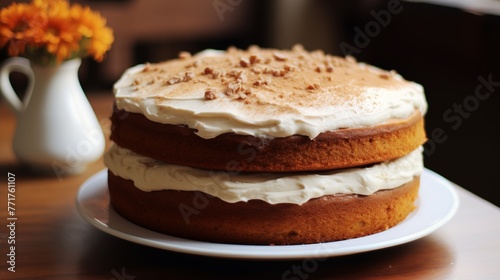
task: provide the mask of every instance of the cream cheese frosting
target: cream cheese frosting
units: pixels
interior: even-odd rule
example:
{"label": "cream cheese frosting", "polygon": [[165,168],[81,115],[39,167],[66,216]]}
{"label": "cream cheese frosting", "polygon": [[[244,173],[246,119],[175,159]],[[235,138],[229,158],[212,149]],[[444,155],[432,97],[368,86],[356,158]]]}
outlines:
{"label": "cream cheese frosting", "polygon": [[302,204],[311,199],[326,195],[351,194],[370,195],[380,190],[396,188],[412,180],[415,176],[419,176],[423,169],[423,163],[422,146],[407,155],[396,159],[369,166],[312,173],[284,173],[233,174],[226,172],[197,169],[189,167],[164,163],[138,154],[114,144],[104,156],[104,164],[116,175],[133,181],[136,187],[146,192],[162,190],[200,191],[231,203],[256,199],[265,201],[271,204],[285,203]]}
{"label": "cream cheese frosting", "polygon": [[114,85],[115,102],[118,108],[130,112],[143,114],[152,121],[160,123],[186,125],[196,130],[200,137],[207,139],[226,133],[232,133],[267,138],[303,135],[313,139],[320,133],[337,129],[373,126],[395,119],[406,119],[418,109],[423,116],[428,108],[422,86],[416,83],[404,80],[401,76],[393,71],[387,71],[356,61],[351,57],[344,58],[325,54],[319,51],[309,52],[296,45],[292,50],[275,50],[252,47],[246,50],[232,49],[225,51],[208,51],[192,56],[186,53],[181,54],[179,58],[159,63],[138,65],[128,69]]}

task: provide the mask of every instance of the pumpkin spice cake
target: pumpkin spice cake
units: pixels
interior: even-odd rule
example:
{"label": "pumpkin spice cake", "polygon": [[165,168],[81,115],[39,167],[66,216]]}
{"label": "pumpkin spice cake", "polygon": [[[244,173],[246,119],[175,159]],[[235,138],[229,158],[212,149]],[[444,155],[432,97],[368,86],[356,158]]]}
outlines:
{"label": "pumpkin spice cake", "polygon": [[307,51],[296,45],[290,50],[265,49],[253,46],[245,50],[230,48],[225,51],[208,50],[195,55],[181,53],[178,58],[158,63],[137,65],[127,70],[114,85],[115,100],[111,136],[114,145],[105,155],[111,204],[116,211],[129,220],[150,229],[180,237],[213,242],[248,244],[306,244],[354,238],[380,232],[401,222],[414,208],[414,202],[418,195],[420,173],[423,169],[422,145],[426,140],[423,117],[427,108],[424,92],[420,85],[403,79],[399,74],[357,62],[354,58],[333,56],[319,51]]}

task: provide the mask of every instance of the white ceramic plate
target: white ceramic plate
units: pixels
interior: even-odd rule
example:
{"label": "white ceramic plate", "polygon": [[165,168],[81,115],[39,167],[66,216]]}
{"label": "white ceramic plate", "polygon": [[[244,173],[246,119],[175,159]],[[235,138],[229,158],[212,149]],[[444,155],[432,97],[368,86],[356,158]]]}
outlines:
{"label": "white ceramic plate", "polygon": [[394,227],[382,232],[359,238],[333,242],[303,245],[269,246],[224,244],[205,242],[174,237],[146,229],[130,222],[119,215],[109,206],[109,197],[107,189],[107,170],[103,170],[97,173],[84,182],[79,190],[76,201],[78,212],[91,224],[102,231],[119,238],[140,244],[157,248],[184,253],[216,257],[242,259],[287,259],[320,258],[352,254],[395,246],[415,240],[425,236],[436,230],[450,220],[456,212],[459,204],[457,195],[452,185],[445,179],[432,171],[425,169],[421,177],[421,183],[419,197],[416,202],[417,208],[402,222]]}

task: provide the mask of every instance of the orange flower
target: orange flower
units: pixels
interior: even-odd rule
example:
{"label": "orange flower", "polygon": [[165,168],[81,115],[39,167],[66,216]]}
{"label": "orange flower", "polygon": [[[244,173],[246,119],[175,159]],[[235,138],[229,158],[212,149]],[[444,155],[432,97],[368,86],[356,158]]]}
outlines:
{"label": "orange flower", "polygon": [[44,64],[59,63],[65,60],[80,57],[91,56],[98,61],[102,61],[105,53],[109,50],[114,39],[112,30],[106,26],[106,21],[99,14],[94,12],[88,7],[83,7],[77,4],[70,6],[67,0],[33,0],[32,4],[18,4],[14,3],[0,11],[0,48],[7,46],[9,55],[13,56],[24,55],[36,62]]}
{"label": "orange flower", "polygon": [[40,41],[40,37],[43,36],[40,28],[43,24],[45,20],[37,8],[26,4],[18,4],[14,3],[0,11],[0,49],[8,45],[8,55],[15,56],[25,53],[25,49],[28,44],[36,44]]}
{"label": "orange flower", "polygon": [[63,60],[72,58],[74,53],[76,53],[79,49],[79,42],[81,39],[81,35],[76,30],[76,24],[69,20],[70,16],[68,8],[67,2],[58,0],[54,0],[43,3],[41,3],[47,5],[44,7],[48,18],[47,24],[45,25],[44,32],[43,43],[46,47],[48,53],[55,55],[57,63]]}
{"label": "orange flower", "polygon": [[88,54],[94,57],[98,61],[102,61],[104,54],[111,46],[111,45],[114,40],[112,30],[106,26],[106,20],[99,15],[101,14],[93,12],[89,7],[83,7],[80,5],[74,4],[71,9],[71,13],[74,20],[79,24],[78,31],[82,34],[84,38],[89,38],[91,42],[88,42]]}

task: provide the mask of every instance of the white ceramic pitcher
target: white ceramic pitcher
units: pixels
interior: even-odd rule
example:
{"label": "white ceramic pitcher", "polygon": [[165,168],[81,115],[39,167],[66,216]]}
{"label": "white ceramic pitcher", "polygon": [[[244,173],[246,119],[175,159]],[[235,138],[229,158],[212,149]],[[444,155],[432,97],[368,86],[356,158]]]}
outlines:
{"label": "white ceramic pitcher", "polygon": [[[13,57],[4,62],[0,71],[0,86],[1,92],[8,104],[16,113],[17,121],[13,142],[13,150],[20,161],[35,169],[46,172],[51,172],[59,177],[71,174],[78,174],[85,170],[88,163],[95,161],[103,154],[105,146],[105,140],[101,127],[79,82],[78,71],[81,64],[81,58],[72,59],[55,66],[47,67],[30,64],[29,60],[19,57]],[[20,72],[28,77],[28,86],[22,103],[11,84],[9,75],[13,72]]]}

